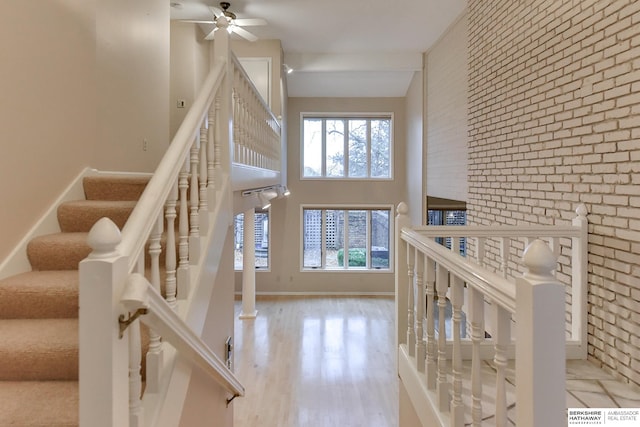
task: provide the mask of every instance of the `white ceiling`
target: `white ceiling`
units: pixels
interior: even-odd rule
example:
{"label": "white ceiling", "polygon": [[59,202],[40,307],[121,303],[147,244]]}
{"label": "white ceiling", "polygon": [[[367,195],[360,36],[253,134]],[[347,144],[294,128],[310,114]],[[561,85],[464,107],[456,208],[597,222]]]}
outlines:
{"label": "white ceiling", "polygon": [[[420,69],[422,61],[421,53],[425,52],[464,11],[466,0],[296,0],[232,0],[230,9],[240,18],[263,18],[269,23],[265,26],[244,27],[261,39],[277,39],[281,41],[285,56],[284,61],[295,71],[287,76],[289,96],[296,97],[339,96],[346,97],[401,97],[405,95],[414,72]],[[186,19],[207,20],[212,18],[208,5],[219,6],[217,0],[169,0],[181,5],[171,9],[172,19]]]}

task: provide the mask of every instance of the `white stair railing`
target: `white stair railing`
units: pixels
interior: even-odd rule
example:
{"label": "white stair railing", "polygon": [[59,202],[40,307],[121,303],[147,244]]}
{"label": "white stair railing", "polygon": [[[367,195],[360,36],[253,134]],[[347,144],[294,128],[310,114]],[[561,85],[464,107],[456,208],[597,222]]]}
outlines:
{"label": "white stair railing", "polygon": [[[498,227],[410,227],[406,204],[400,203],[396,220],[396,294],[399,355],[398,362],[399,373],[416,413],[424,426],[506,425],[508,417],[520,427],[565,425],[565,364],[567,351],[573,347],[574,357],[581,357],[586,346],[582,333],[586,327],[585,308],[569,309],[570,315],[566,326],[565,288],[569,286],[573,305],[585,302],[587,226],[585,207],[578,207],[576,220],[568,226]],[[487,404],[488,391],[482,385],[488,371],[493,372],[491,407]],[[452,242],[449,250],[435,240]],[[461,248],[474,256],[460,256]],[[515,404],[517,419],[509,412]],[[569,283],[564,284],[555,276],[561,276]],[[568,270],[574,277],[561,275]],[[514,377],[511,363],[516,360]],[[522,259],[522,264],[516,263],[515,257]],[[558,263],[558,256],[567,258]],[[512,270],[505,273],[504,265]]]}
{"label": "white stair railing", "polygon": [[[80,426],[100,427],[154,426],[165,402],[174,358],[181,355],[210,376],[228,393],[227,400],[243,395],[244,389],[224,362],[211,351],[199,337],[203,327],[204,316],[198,316],[197,325],[187,321],[194,306],[203,307],[203,295],[211,295],[214,283],[200,278],[208,254],[222,246],[232,218],[231,176],[232,162],[240,162],[253,167],[279,168],[280,127],[278,123],[248,80],[229,49],[228,22],[223,19],[216,22],[220,28],[214,41],[214,64],[197,97],[121,232],[110,219],[104,218],[96,223],[89,234],[88,242],[93,251],[80,265]],[[238,133],[245,135],[247,156],[231,159],[234,152],[233,124],[240,122]],[[241,113],[234,113],[234,94],[238,85],[245,88],[239,99],[249,99]],[[141,354],[147,329],[140,329],[140,320],[149,327],[148,354]],[[141,357],[146,359],[145,390],[142,394]]]}

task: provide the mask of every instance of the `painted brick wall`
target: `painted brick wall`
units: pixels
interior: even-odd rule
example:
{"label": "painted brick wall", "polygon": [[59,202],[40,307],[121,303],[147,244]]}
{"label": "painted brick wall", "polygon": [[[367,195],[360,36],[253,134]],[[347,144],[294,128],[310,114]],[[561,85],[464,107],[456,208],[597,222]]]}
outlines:
{"label": "painted brick wall", "polygon": [[427,100],[426,111],[426,184],[428,196],[465,201],[467,197],[467,59],[466,51],[467,41],[467,24],[466,15],[463,15],[427,54],[426,67]]}
{"label": "painted brick wall", "polygon": [[551,224],[570,220],[578,203],[585,203],[589,212],[589,356],[602,363],[604,368],[636,384],[640,382],[640,1],[555,0],[515,2],[510,0],[470,0],[468,4],[469,42],[469,219],[472,224]]}

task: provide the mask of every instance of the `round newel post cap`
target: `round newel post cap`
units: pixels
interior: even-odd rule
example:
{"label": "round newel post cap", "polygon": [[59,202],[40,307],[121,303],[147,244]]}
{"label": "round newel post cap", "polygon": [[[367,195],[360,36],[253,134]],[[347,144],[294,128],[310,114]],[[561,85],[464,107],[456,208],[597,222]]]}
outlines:
{"label": "round newel post cap", "polygon": [[97,259],[98,258],[105,258],[112,255],[116,252],[116,247],[121,243],[121,232],[113,221],[108,218],[103,217],[94,224],[90,231],[87,239],[87,243],[93,250],[89,256],[89,258]]}
{"label": "round newel post cap", "polygon": [[396,212],[399,215],[407,215],[409,211],[408,205],[404,202],[401,202],[397,205]]}
{"label": "round newel post cap", "polygon": [[523,262],[528,271],[524,274],[527,276],[535,276],[543,278],[553,277],[552,271],[556,269],[557,263],[557,259],[547,244],[547,243],[540,239],[536,239],[525,248],[523,255]]}

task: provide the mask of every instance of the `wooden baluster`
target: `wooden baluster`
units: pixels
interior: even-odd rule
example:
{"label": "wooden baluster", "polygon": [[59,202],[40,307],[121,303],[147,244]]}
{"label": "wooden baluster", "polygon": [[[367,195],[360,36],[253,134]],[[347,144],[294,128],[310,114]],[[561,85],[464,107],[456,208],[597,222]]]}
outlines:
{"label": "wooden baluster", "polygon": [[438,409],[442,412],[449,412],[449,385],[447,381],[446,335],[445,320],[447,301],[446,295],[448,286],[448,271],[442,265],[438,264],[436,268],[436,285],[438,305],[438,364],[437,387],[436,389],[438,402]]}
{"label": "wooden baluster", "polygon": [[486,240],[484,237],[480,237],[478,238],[477,239],[477,245],[475,257],[477,264],[481,266],[484,266],[485,262],[484,263],[485,255],[485,244]]}
{"label": "wooden baluster", "polygon": [[408,330],[407,318],[408,292],[410,288],[407,284],[407,266],[408,260],[406,259],[408,252],[407,248],[409,245],[402,237],[402,230],[411,226],[411,221],[408,215],[409,209],[405,202],[400,202],[396,208],[394,240],[396,251],[396,255],[393,260],[394,264],[394,277],[396,293],[395,306],[396,329],[395,332],[395,349],[399,351],[400,345],[407,345],[407,328]]}
{"label": "wooden baluster", "polygon": [[492,306],[494,310],[495,352],[494,361],[496,368],[496,427],[502,427],[507,425],[507,411],[506,388],[506,369],[508,360],[507,353],[507,347],[510,342],[511,333],[510,329],[511,317],[510,313],[505,309],[499,306],[497,303],[493,302]]}
{"label": "wooden baluster", "polygon": [[177,289],[176,266],[176,242],[175,229],[176,209],[178,194],[178,184],[176,180],[167,198],[165,215],[167,227],[166,234],[166,257],[165,261],[166,275],[165,287],[166,289],[166,302],[175,310],[177,304],[176,297]]}
{"label": "wooden baluster", "polygon": [[451,237],[451,251],[459,255],[460,253],[460,241],[461,241],[460,237]]}
{"label": "wooden baluster", "polygon": [[188,158],[187,158],[179,175],[178,187],[179,189],[179,225],[178,230],[179,234],[178,249],[179,259],[177,273],[177,294],[178,298],[182,299],[186,298],[190,291],[189,245],[189,221],[187,196],[188,182]]}
{"label": "wooden baluster", "polygon": [[435,305],[436,269],[435,264],[431,259],[426,259],[426,283],[427,305],[426,309],[427,313],[427,325],[426,329],[427,343],[426,370],[426,380],[428,389],[432,390],[436,388],[436,380],[437,370],[436,358],[437,346],[435,336]]}
{"label": "wooden baluster", "polygon": [[207,185],[208,181],[207,177],[208,167],[208,120],[204,119],[202,123],[200,130],[199,173],[198,181],[199,185],[199,203],[198,207],[199,221],[199,235],[203,236],[207,235],[209,228],[209,215],[208,196]]}
{"label": "wooden baluster", "polygon": [[416,343],[415,338],[415,319],[414,315],[415,301],[414,276],[414,264],[415,260],[414,255],[415,248],[409,244],[407,246],[407,258],[408,280],[408,309],[407,313],[408,317],[407,322],[407,348],[410,356],[415,356],[415,347]]}
{"label": "wooden baluster", "polygon": [[416,351],[415,349],[417,369],[420,372],[424,372],[425,368],[426,354],[426,345],[424,337],[424,315],[425,307],[424,276],[424,267],[425,255],[415,249],[415,275],[416,279],[415,283],[416,293],[416,332]]}
{"label": "wooden baluster", "polygon": [[[163,355],[160,337],[154,330],[150,330],[150,339],[149,348],[146,359],[147,363],[146,368],[146,390],[152,393],[158,392],[160,387],[160,373],[163,363]],[[163,216],[159,214],[149,239],[149,249],[151,276],[150,282],[156,291],[161,295],[160,272],[160,262],[161,246],[160,241],[163,229]]]}
{"label": "wooden baluster", "polygon": [[482,362],[480,354],[480,346],[484,338],[484,298],[481,292],[474,288],[469,288],[469,314],[471,325],[472,355],[471,382],[472,410],[471,408],[472,424],[473,427],[480,427],[482,422],[482,385],[481,370]]}
{"label": "wooden baluster", "polygon": [[501,240],[500,254],[501,258],[501,273],[503,277],[508,278],[508,263],[510,255],[511,245],[511,239],[507,237],[502,237]]}
{"label": "wooden baluster", "polygon": [[128,328],[129,354],[129,416],[130,422],[129,427],[144,427],[144,410],[141,403],[142,389],[141,364],[142,352],[142,346],[140,330],[140,320],[136,319]]}
{"label": "wooden baluster", "polygon": [[[234,152],[234,158],[231,160],[235,163],[243,163],[240,155],[241,151],[241,136],[240,127],[241,123],[240,114],[240,100],[238,91],[237,82],[234,83],[233,98],[233,130]],[[237,76],[237,72],[233,74]]]}
{"label": "wooden baluster", "polygon": [[211,105],[207,115],[208,125],[208,136],[207,140],[208,142],[207,151],[208,155],[207,160],[207,190],[208,194],[207,197],[209,205],[209,210],[212,211],[215,205],[216,188],[215,167],[215,155],[216,133],[215,128],[217,124],[216,121],[216,114],[217,98]]}
{"label": "wooden baluster", "polygon": [[189,260],[191,264],[197,264],[200,256],[200,237],[199,206],[199,157],[199,148],[196,140],[191,146],[190,155],[190,174],[191,178],[190,187],[190,223],[189,246]]}
{"label": "wooden baluster", "polygon": [[453,380],[453,393],[451,401],[451,427],[462,427],[464,424],[464,406],[462,400],[462,362],[461,343],[462,313],[462,307],[464,300],[464,283],[460,278],[453,276],[451,282],[451,302],[453,311],[452,316],[453,348],[452,362]]}
{"label": "wooden baluster", "polygon": [[[222,174],[221,167],[221,144],[223,143],[221,133],[222,129],[221,116],[221,101],[220,96],[217,96],[215,100],[215,117],[214,140],[214,169],[215,183],[220,182],[220,175]],[[226,143],[228,144],[228,140]]]}

